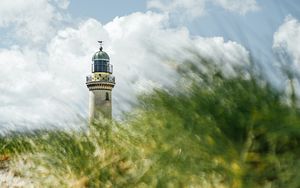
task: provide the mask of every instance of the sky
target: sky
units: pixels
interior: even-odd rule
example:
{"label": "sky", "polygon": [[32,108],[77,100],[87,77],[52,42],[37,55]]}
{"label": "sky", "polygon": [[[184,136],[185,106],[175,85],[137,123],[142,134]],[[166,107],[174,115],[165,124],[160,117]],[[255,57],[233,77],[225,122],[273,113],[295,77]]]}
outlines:
{"label": "sky", "polygon": [[[269,81],[278,89],[286,89],[286,76],[281,72],[282,68],[290,70],[295,76],[295,81],[298,85],[300,65],[300,2],[296,0],[144,0],[112,0],[108,1],[98,0],[83,1],[79,0],[17,0],[13,1],[4,0],[0,1],[0,102],[0,131],[57,127],[63,128],[67,127],[78,126],[77,120],[86,119],[88,112],[88,91],[85,85],[85,76],[90,75],[91,65],[91,58],[98,48],[97,40],[105,40],[104,49],[110,55],[117,83],[113,91],[113,115],[117,118],[121,118],[123,112],[128,112],[136,102],[137,96],[149,92],[154,88],[164,88],[176,85],[179,76],[176,72],[176,67],[186,60],[194,60],[195,57],[184,49],[192,48],[203,57],[211,59],[222,67],[224,74],[229,75],[234,75],[234,66],[247,66],[253,60]],[[296,87],[298,94],[300,94],[300,87]]]}

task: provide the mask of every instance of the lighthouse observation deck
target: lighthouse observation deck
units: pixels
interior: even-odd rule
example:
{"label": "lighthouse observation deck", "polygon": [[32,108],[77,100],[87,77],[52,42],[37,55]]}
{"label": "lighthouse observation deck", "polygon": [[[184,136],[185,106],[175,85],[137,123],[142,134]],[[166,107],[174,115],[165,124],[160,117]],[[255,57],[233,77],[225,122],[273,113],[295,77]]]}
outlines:
{"label": "lighthouse observation deck", "polygon": [[96,75],[91,75],[86,77],[86,83],[95,82],[99,82],[108,83],[115,84],[115,77],[112,75],[104,75],[104,76],[100,74]]}
{"label": "lighthouse observation deck", "polygon": [[112,90],[115,84],[115,77],[113,75],[107,74],[93,74],[95,75],[87,76],[86,79],[86,84],[90,91],[91,90]]}

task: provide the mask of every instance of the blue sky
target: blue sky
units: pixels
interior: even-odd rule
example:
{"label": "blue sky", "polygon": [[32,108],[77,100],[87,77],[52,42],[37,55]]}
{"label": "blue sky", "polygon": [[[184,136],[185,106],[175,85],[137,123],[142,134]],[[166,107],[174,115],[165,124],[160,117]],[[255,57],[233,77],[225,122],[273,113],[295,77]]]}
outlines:
{"label": "blue sky", "polygon": [[71,14],[79,18],[87,18],[92,17],[96,19],[97,19],[103,23],[107,23],[113,19],[117,16],[123,16],[134,12],[141,11],[143,12],[147,10],[146,1],[142,0],[111,0],[107,1],[103,0],[91,0],[87,1],[79,0],[73,0],[70,2],[69,9]]}
{"label": "blue sky", "polygon": [[[288,0],[284,1],[280,0],[258,0],[257,3],[260,8],[256,11],[241,15],[237,13],[229,11],[217,6],[212,3],[208,3],[206,14],[191,20],[186,20],[183,22],[176,22],[176,20],[172,22],[173,27],[187,26],[192,35],[200,35],[206,37],[222,36],[226,40],[231,40],[239,42],[254,53],[253,56],[262,58],[266,61],[266,58],[272,58],[272,52],[273,34],[284,21],[286,16],[290,15],[298,19],[300,18],[300,2],[297,0]],[[118,16],[124,16],[137,11],[144,12],[148,10],[146,0],[124,0],[120,1],[116,0],[104,1],[100,0],[91,0],[87,2],[79,0],[72,0],[69,7],[69,10],[72,15],[79,18],[85,18],[92,17],[104,24],[111,21]],[[154,8],[150,10],[157,11]]]}
{"label": "blue sky", "polygon": [[[274,52],[288,56],[288,62],[281,62],[285,68],[295,73],[297,95],[300,95],[300,23],[300,0],[141,0],[112,0],[108,1],[98,0],[85,1],[81,0],[0,0],[0,74],[2,78],[0,84],[0,132],[2,127],[13,129],[29,126],[33,128],[43,126],[40,122],[66,127],[66,122],[71,122],[78,117],[86,118],[88,113],[88,91],[85,85],[85,76],[90,75],[91,65],[91,58],[98,48],[97,40],[104,40],[104,50],[108,52],[111,58],[117,82],[113,92],[113,115],[118,118],[124,111],[129,111],[136,100],[136,96],[150,91],[154,88],[174,86],[179,77],[176,72],[176,67],[186,60],[194,61],[193,55],[181,49],[192,48],[204,57],[211,59],[222,68],[223,73],[227,75],[234,75],[234,66],[248,66],[252,56],[265,75],[273,85],[288,92],[285,76],[280,69]],[[159,58],[163,55],[164,59]]]}

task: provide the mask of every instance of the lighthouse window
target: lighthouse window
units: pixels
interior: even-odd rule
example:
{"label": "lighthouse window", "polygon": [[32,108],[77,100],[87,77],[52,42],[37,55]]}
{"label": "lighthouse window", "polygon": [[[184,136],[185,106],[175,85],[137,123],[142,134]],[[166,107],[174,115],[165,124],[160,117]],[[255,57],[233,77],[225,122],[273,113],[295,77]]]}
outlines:
{"label": "lighthouse window", "polygon": [[110,93],[106,92],[106,100],[109,101],[109,94]]}
{"label": "lighthouse window", "polygon": [[94,63],[94,67],[93,65],[94,69],[94,72],[106,72],[110,71],[108,69],[109,65],[108,61],[100,60],[95,60]]}

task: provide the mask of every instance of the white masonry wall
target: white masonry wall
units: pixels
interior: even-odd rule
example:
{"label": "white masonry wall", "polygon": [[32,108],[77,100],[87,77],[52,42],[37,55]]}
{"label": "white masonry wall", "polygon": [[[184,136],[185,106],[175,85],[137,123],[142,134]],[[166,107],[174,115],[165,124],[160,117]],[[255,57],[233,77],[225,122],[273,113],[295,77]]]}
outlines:
{"label": "white masonry wall", "polygon": [[111,119],[112,117],[112,94],[110,90],[92,90],[94,91],[90,91],[90,99],[89,103],[90,107],[90,116],[89,114],[90,122],[91,122],[99,120],[102,117],[106,117],[104,118]]}

